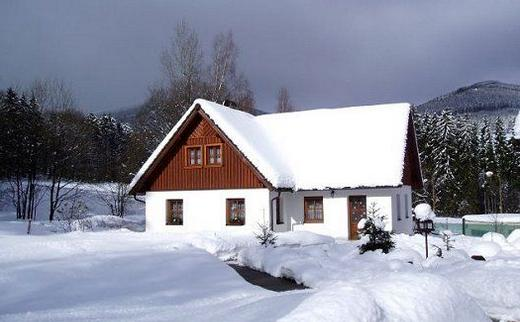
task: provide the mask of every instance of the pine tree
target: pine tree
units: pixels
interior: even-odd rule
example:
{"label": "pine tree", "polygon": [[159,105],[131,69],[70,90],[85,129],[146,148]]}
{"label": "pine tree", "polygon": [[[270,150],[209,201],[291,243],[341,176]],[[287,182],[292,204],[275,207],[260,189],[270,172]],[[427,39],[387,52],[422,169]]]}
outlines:
{"label": "pine tree", "polygon": [[456,139],[456,151],[454,169],[455,176],[460,187],[459,196],[457,211],[458,216],[473,213],[478,213],[480,205],[478,201],[479,195],[479,163],[478,156],[476,152],[478,148],[478,128],[476,124],[470,120],[468,116],[463,116],[456,119],[457,136]]}
{"label": "pine tree", "polygon": [[360,255],[368,251],[374,251],[380,248],[384,253],[388,253],[396,245],[392,239],[392,234],[384,229],[385,227],[385,216],[379,213],[380,210],[375,203],[369,205],[366,219],[358,224],[359,232],[361,236],[368,239],[365,243],[359,246]]}
{"label": "pine tree", "polygon": [[432,176],[434,188],[434,194],[432,206],[433,210],[448,215],[453,214],[458,206],[452,201],[457,200],[460,189],[460,186],[456,180],[454,169],[456,152],[456,140],[457,134],[455,128],[455,120],[451,111],[445,109],[436,120],[434,131],[434,146],[432,150],[433,156],[433,171]]}
{"label": "pine tree", "polygon": [[255,233],[255,236],[258,240],[260,244],[261,245],[265,247],[271,246],[275,246],[277,237],[267,224],[263,223],[263,224],[258,223],[258,224],[260,231],[259,233]]}

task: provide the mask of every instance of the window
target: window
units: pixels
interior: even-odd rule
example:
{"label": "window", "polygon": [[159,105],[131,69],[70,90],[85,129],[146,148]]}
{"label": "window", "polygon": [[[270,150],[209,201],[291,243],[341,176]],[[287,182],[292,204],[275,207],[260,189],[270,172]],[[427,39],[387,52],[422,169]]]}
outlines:
{"label": "window", "polygon": [[323,223],[324,212],[323,211],[323,197],[304,197],[304,223]]}
{"label": "window", "polygon": [[406,193],[404,196],[405,213],[405,218],[409,218],[409,211],[410,213],[409,204],[408,196]]}
{"label": "window", "polygon": [[227,199],[226,220],[226,225],[245,225],[245,199]]}
{"label": "window", "polygon": [[202,147],[200,146],[190,146],[186,147],[186,165],[189,167],[201,167],[202,165]]}
{"label": "window", "polygon": [[217,144],[213,145],[206,145],[206,165],[211,166],[218,166],[222,165],[222,145],[220,144]]}
{"label": "window", "polygon": [[396,200],[397,216],[397,220],[400,221],[401,219],[401,205],[400,194],[397,194],[396,196]]}
{"label": "window", "polygon": [[275,202],[276,220],[276,224],[284,224],[284,219],[281,212],[280,198],[278,197],[274,200]]}
{"label": "window", "polygon": [[183,225],[183,200],[167,200],[167,204],[166,223],[168,225]]}

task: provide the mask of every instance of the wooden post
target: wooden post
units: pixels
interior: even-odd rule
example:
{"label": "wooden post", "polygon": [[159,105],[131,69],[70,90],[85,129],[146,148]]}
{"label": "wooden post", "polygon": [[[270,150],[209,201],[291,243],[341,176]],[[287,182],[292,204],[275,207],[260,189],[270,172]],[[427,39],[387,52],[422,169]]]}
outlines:
{"label": "wooden post", "polygon": [[426,258],[428,258],[428,241],[427,237],[428,233],[426,231],[425,233],[425,244]]}
{"label": "wooden post", "polygon": [[466,219],[462,218],[462,234],[465,235],[465,220]]}

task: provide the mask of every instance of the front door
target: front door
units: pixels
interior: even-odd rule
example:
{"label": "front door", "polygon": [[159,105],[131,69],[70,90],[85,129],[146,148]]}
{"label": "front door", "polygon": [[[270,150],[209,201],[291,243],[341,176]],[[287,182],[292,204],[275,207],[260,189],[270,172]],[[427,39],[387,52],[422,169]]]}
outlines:
{"label": "front door", "polygon": [[349,222],[349,239],[354,240],[358,239],[358,228],[357,226],[360,220],[366,217],[366,196],[349,196],[348,202]]}

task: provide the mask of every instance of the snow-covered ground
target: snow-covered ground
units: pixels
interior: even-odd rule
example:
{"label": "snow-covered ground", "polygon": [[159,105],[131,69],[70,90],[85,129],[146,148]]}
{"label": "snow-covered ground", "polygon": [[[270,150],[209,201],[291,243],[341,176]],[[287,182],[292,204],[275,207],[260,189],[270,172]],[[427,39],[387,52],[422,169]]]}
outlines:
{"label": "snow-covered ground", "polygon": [[[274,320],[297,321],[485,321],[490,317],[507,320],[520,320],[520,229],[506,238],[499,234],[490,233],[480,238],[453,235],[455,249],[443,252],[443,257],[424,258],[424,237],[395,235],[396,249],[386,255],[379,252],[370,252],[360,255],[357,246],[361,243],[335,239],[306,232],[278,233],[277,248],[261,248],[252,234],[227,234],[211,232],[192,234],[145,233],[142,204],[131,203],[131,215],[123,219],[107,215],[107,209],[93,202],[95,196],[86,189],[83,196],[88,202],[90,227],[96,232],[84,232],[79,229],[70,233],[62,233],[61,223],[34,222],[31,236],[26,235],[26,223],[14,220],[14,213],[6,205],[0,214],[0,321],[140,320],[153,321],[270,321]],[[223,261],[230,260],[278,276],[289,277],[312,288],[279,294],[249,284]],[[430,245],[443,246],[442,240],[431,236]],[[484,255],[487,261],[470,260],[470,255]],[[430,246],[430,254],[435,254],[436,247]],[[74,222],[71,227],[80,227],[80,222]]]}
{"label": "snow-covered ground", "polygon": [[[423,237],[396,235],[397,249],[387,255],[370,252],[359,256],[356,242],[337,240],[305,232],[283,233],[278,236],[278,248],[260,248],[253,236],[246,234],[201,233],[197,234],[158,234],[135,232],[125,229],[92,232],[52,233],[49,225],[38,225],[41,234],[28,236],[15,226],[25,227],[25,223],[0,221],[0,288],[3,292],[0,304],[0,320],[13,321],[117,320],[236,321],[267,321],[280,319],[286,321],[343,321],[347,318],[354,321],[486,321],[489,316],[510,320],[520,320],[520,232],[512,235],[509,241],[496,236],[481,238],[455,236],[455,249],[444,253],[444,258],[434,257],[424,260]],[[275,276],[288,276],[313,288],[279,294],[248,284],[222,261],[229,259],[267,272]],[[488,260],[484,262],[471,260],[468,254],[487,252]],[[441,246],[441,239],[431,237],[431,243]]]}

